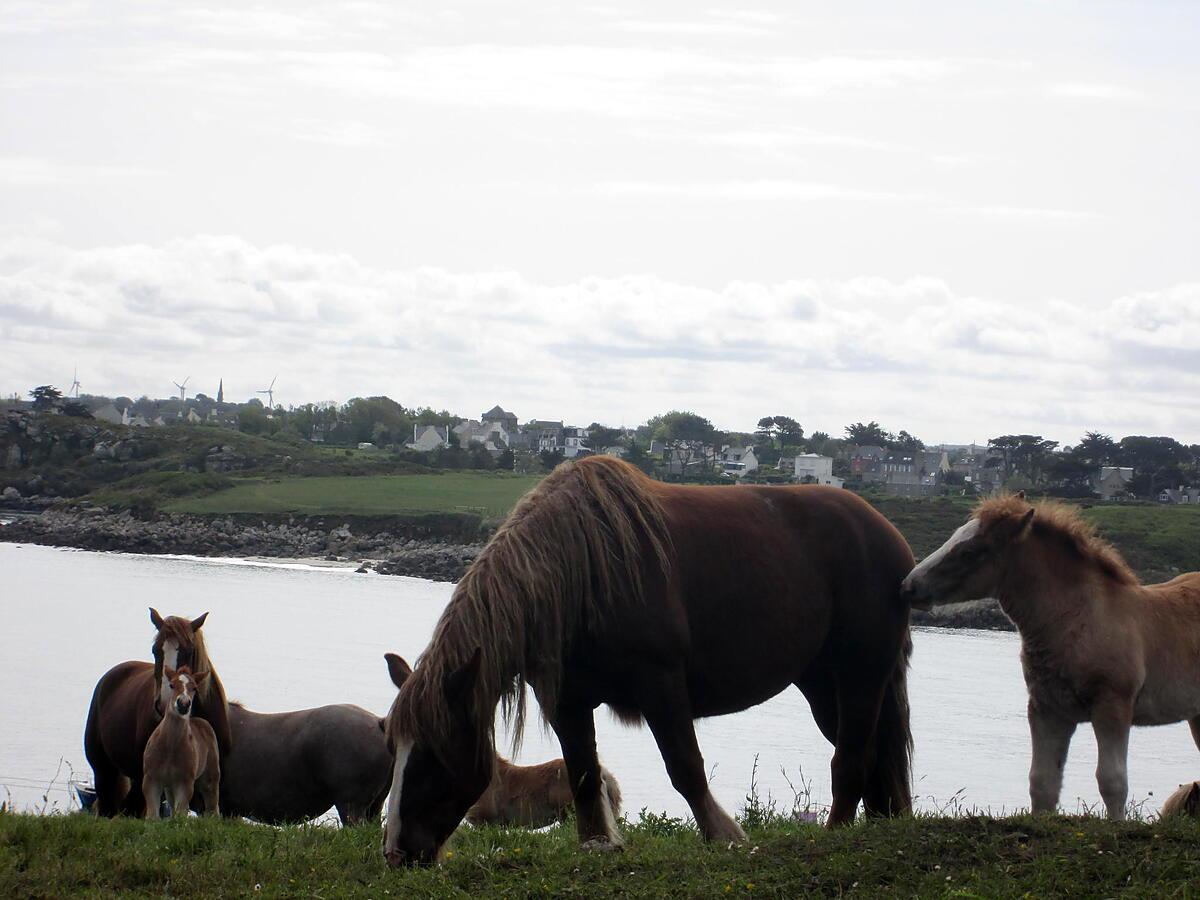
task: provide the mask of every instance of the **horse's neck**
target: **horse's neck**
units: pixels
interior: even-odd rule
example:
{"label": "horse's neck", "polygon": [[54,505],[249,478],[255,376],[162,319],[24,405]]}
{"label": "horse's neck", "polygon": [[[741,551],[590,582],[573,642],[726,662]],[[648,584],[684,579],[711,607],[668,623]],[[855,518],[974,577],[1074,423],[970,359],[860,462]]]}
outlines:
{"label": "horse's neck", "polygon": [[1083,560],[1065,560],[1042,540],[1030,535],[1010,553],[996,594],[1003,611],[1011,618],[1026,641],[1040,641],[1063,631],[1063,617],[1078,606],[1080,589],[1090,578]]}

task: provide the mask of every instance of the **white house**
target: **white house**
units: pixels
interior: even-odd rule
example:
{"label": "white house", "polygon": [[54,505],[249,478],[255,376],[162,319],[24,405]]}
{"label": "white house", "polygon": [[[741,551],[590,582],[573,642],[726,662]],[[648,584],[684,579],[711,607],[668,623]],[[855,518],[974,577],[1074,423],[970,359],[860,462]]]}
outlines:
{"label": "white house", "polygon": [[740,447],[731,447],[727,445],[722,450],[718,457],[722,473],[731,477],[740,477],[756,470],[759,466],[753,447],[748,448]]}
{"label": "white house", "polygon": [[588,432],[586,428],[572,427],[565,427],[562,433],[563,445],[562,450],[564,458],[570,458],[591,453],[591,448],[587,447]]}
{"label": "white house", "polygon": [[841,488],[844,484],[844,480],[832,474],[833,458],[819,454],[808,453],[797,455],[794,459],[795,473],[794,477],[797,482],[828,485]]}
{"label": "white house", "polygon": [[414,424],[413,441],[406,446],[410,449],[425,452],[431,451],[448,445],[448,437],[449,431],[447,426],[435,425],[422,425]]}

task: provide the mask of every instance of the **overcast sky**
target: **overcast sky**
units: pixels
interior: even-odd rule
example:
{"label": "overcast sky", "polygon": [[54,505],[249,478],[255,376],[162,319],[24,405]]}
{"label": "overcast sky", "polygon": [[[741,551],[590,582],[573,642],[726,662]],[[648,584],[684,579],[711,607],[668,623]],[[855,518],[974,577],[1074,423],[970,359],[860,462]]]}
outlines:
{"label": "overcast sky", "polygon": [[740,3],[726,7],[689,3],[373,3],[0,2],[0,391],[7,395],[47,382],[68,388],[75,365],[85,391],[163,396],[186,374],[196,389],[244,400],[278,373],[277,400],[285,404],[381,393],[474,416],[498,402],[520,416],[632,425],[669,408],[695,409],[723,428],[750,430],[761,415],[791,414],[811,432],[871,418],[937,443],[1029,431],[1071,443],[1086,429],[1200,439],[1200,2]]}

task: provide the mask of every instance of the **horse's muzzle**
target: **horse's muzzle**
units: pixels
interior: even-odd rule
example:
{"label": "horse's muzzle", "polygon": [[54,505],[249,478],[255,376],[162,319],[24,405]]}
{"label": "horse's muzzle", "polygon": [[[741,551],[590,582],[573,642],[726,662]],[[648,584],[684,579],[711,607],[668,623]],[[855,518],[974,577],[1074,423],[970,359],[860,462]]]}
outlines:
{"label": "horse's muzzle", "polygon": [[900,593],[901,599],[907,603],[913,609],[924,611],[931,611],[933,604],[932,595],[925,589],[922,583],[916,580],[906,579],[901,586]]}

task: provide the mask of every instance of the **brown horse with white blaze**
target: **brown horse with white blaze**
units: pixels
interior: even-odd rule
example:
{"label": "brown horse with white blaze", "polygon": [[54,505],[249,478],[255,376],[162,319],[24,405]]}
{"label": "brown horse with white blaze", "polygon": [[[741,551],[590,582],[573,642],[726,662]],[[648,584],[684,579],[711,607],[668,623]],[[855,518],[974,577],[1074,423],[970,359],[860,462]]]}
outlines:
{"label": "brown horse with white blaze", "polygon": [[233,746],[225,691],[209,659],[201,629],[208,613],[191,620],[173,616],[163,617],[152,607],[149,614],[156,631],[152,649],[154,662],[128,661],[118,664],[103,675],[96,685],[88,712],[84,738],[85,754],[92,768],[97,796],[96,813],[110,817],[122,812],[139,817],[145,811],[142,790],[144,752],[148,739],[161,720],[163,709],[164,667],[175,669],[185,666],[210,673],[196,695],[192,716],[208,721],[215,732],[222,757]]}
{"label": "brown horse with white blaze", "polygon": [[1033,812],[1053,812],[1058,803],[1070,741],[1078,724],[1091,721],[1098,747],[1097,781],[1109,819],[1126,817],[1128,737],[1131,726],[1167,724],[1187,720],[1200,747],[1200,573],[1185,574],[1163,584],[1142,585],[1115,549],[1100,539],[1072,508],[1051,501],[1030,505],[1021,493],[983,501],[970,520],[905,578],[904,593],[915,607],[994,597],[1020,630],[1032,744],[1030,791]]}
{"label": "brown horse with white blaze", "polygon": [[579,835],[585,846],[610,847],[621,843],[604,790],[595,742],[593,711],[603,702],[628,722],[645,721],[654,735],[673,785],[686,800],[705,839],[740,842],[744,833],[711,795],[692,720],[739,711],[795,685],[805,694],[821,732],[834,744],[832,826],[851,822],[861,799],[870,814],[899,814],[911,809],[910,736],[906,684],[909,606],[900,598],[900,583],[913,564],[908,544],[887,520],[851,492],[819,486],[705,487],[663,484],[612,456],[597,456],[561,465],[523,498],[459,583],[415,672],[398,659],[392,678],[401,685],[385,724],[395,759],[383,848],[390,864],[429,863],[493,778],[495,709],[501,703],[518,739],[524,722],[525,685],[531,686],[561,746],[574,793]]}

